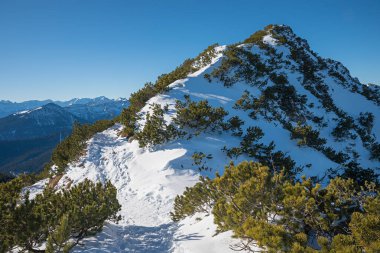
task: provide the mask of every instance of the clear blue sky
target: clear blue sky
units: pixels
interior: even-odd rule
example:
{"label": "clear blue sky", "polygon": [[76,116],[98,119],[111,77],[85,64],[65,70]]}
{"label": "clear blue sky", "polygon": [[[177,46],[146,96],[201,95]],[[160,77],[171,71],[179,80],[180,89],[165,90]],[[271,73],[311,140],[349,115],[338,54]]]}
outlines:
{"label": "clear blue sky", "polygon": [[380,83],[380,0],[333,0],[303,1],[208,0],[137,0],[133,1],[125,0],[0,0],[0,99],[7,99],[17,101],[33,99],[66,99],[74,97],[93,97],[103,95],[110,97],[128,97],[130,93],[138,89],[147,81],[154,81],[159,74],[169,72],[187,58],[195,56],[202,50],[212,43],[227,44],[234,43],[242,40],[257,30],[271,23],[290,25],[297,34],[308,40],[312,48],[323,57],[328,57],[341,61],[351,70],[351,74],[364,82]]}

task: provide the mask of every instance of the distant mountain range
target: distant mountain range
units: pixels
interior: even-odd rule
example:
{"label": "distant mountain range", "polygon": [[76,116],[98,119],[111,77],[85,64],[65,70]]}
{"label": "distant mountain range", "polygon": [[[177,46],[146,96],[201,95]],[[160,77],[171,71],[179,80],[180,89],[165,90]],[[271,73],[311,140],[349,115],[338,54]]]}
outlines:
{"label": "distant mountain range", "polygon": [[62,132],[68,132],[76,121],[83,122],[83,120],[74,115],[64,108],[52,103],[27,111],[24,111],[16,113],[0,119],[0,140],[5,141],[22,140],[50,136],[50,135]]}
{"label": "distant mountain range", "polygon": [[80,107],[84,106],[85,107],[97,105],[114,104],[112,105],[119,104],[123,105],[123,104],[127,103],[127,99],[123,98],[115,99],[110,99],[102,96],[91,99],[92,98],[76,98],[66,101],[54,101],[49,99],[40,101],[38,100],[33,100],[21,102],[14,102],[7,100],[0,100],[0,118],[5,117],[14,113],[24,111],[31,110],[44,105],[51,103],[53,103],[62,107]]}
{"label": "distant mountain range", "polygon": [[14,173],[27,172],[32,172],[40,170],[47,161],[49,161],[52,150],[57,144],[71,132],[74,122],[83,123],[92,123],[101,119],[111,119],[119,115],[123,108],[128,106],[128,101],[125,99],[109,99],[105,97],[99,97],[92,99],[87,98],[79,99],[74,99],[67,101],[58,101],[52,102],[52,100],[38,101],[29,101],[18,103],[7,101],[0,101],[0,115],[7,115],[4,117],[0,118],[0,172],[10,172]]}

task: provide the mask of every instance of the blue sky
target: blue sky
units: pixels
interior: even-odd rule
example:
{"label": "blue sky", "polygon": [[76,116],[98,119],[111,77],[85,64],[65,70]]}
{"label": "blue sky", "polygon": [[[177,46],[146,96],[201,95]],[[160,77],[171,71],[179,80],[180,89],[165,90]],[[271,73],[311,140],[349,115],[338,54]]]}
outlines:
{"label": "blue sky", "polygon": [[138,0],[0,0],[0,99],[18,101],[34,99],[68,99],[74,97],[93,97],[103,95],[110,97],[128,97],[130,93],[140,88],[147,81],[154,81],[158,75],[169,72],[187,58],[195,56],[202,50],[212,43],[228,44],[240,41],[270,23],[290,25],[298,35],[308,40],[313,50],[323,57],[329,57],[340,61],[350,69],[352,75],[357,77],[364,83],[370,82],[380,84],[380,0],[365,0],[273,1],[237,0],[230,1],[200,0]]}

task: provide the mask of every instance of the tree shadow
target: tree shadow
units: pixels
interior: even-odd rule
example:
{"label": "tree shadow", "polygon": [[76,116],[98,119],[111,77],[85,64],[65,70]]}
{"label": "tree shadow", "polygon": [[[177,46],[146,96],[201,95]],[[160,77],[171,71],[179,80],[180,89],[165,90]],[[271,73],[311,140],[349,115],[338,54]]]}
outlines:
{"label": "tree shadow", "polygon": [[[74,248],[73,252],[120,252],[143,253],[157,253],[170,252],[173,246],[174,236],[177,226],[171,222],[167,224],[163,224],[155,227],[138,226],[132,225],[126,226],[122,226],[114,224],[107,224],[101,233],[93,237],[86,238],[83,242],[84,246],[78,246]],[[194,235],[191,237],[195,238]]]}
{"label": "tree shadow", "polygon": [[186,241],[195,240],[199,240],[205,236],[201,236],[197,233],[190,233],[192,234],[181,235],[177,236],[174,240],[175,241]]}

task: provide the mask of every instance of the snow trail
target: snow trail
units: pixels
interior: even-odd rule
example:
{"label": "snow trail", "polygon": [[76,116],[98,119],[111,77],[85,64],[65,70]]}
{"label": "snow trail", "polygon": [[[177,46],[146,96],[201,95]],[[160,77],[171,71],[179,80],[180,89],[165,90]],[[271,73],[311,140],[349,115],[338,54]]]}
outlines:
{"label": "snow trail", "polygon": [[[199,233],[188,228],[193,220],[186,221],[179,224],[173,223],[170,218],[169,214],[172,209],[175,196],[183,191],[185,187],[193,185],[198,179],[198,175],[191,169],[173,169],[180,167],[179,164],[189,162],[189,152],[179,143],[159,147],[154,150],[144,150],[139,148],[137,141],[130,142],[125,138],[119,136],[122,125],[117,124],[104,132],[97,134],[88,141],[87,153],[76,162],[70,165],[65,175],[58,183],[57,188],[64,188],[71,184],[77,184],[87,179],[97,182],[105,182],[109,180],[118,190],[117,197],[122,207],[120,213],[122,219],[118,224],[107,223],[101,233],[83,240],[83,246],[79,245],[74,248],[73,252],[148,252],[154,253],[167,252],[202,252],[203,246],[218,249],[214,252],[230,252],[229,245],[230,240],[225,240],[225,236],[217,236],[208,243],[207,240],[200,244],[195,243],[193,247],[188,245],[205,238],[212,238],[215,232],[215,226],[210,218],[197,225],[203,228]],[[40,182],[29,189],[34,196],[43,190]],[[204,141],[209,142],[209,138]]]}

